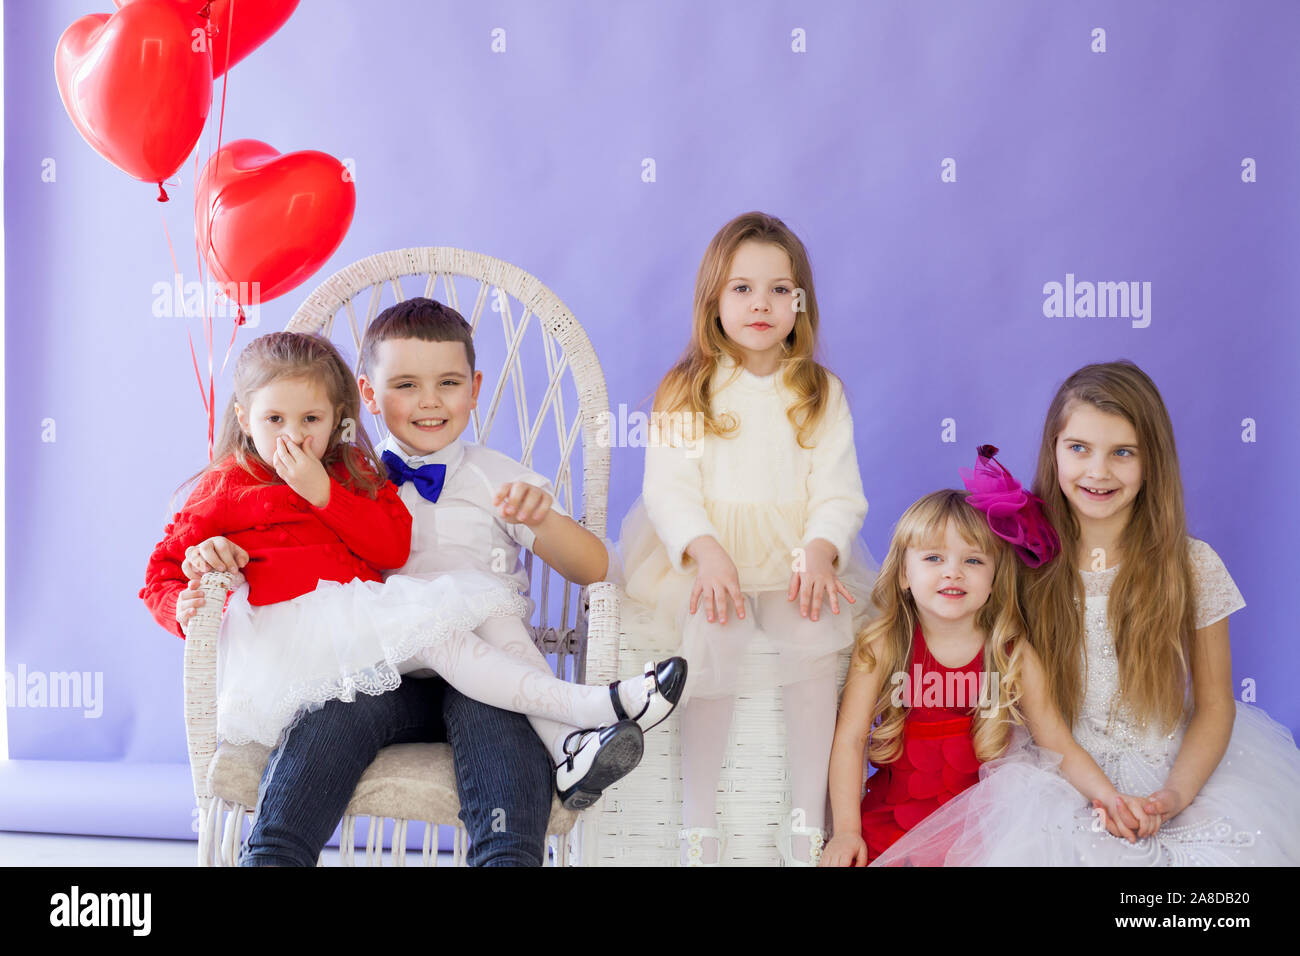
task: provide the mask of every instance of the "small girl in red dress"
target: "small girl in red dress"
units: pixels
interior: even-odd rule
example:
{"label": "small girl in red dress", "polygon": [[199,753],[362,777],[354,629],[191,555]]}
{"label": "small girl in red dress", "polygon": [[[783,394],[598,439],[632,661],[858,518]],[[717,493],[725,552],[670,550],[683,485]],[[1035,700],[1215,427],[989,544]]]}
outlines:
{"label": "small girl in red dress", "polygon": [[[1042,666],[1030,646],[1017,597],[1017,555],[1031,568],[1047,563],[1059,552],[1059,539],[1042,514],[1039,500],[1029,493],[992,457],[998,449],[981,445],[976,469],[960,469],[968,491],[942,490],[921,498],[901,516],[872,596],[882,613],[858,635],[850,674],[843,693],[831,755],[829,785],[835,831],[822,856],[821,866],[865,866],[934,810],[979,780],[980,764],[1006,753],[1017,726],[1024,723],[1040,745],[1064,755],[1061,772],[1081,791],[1111,806],[1119,796],[1094,761],[1074,742],[1064,721],[1049,702]],[[860,800],[864,752],[877,769]],[[1107,822],[1114,833],[1134,839],[1119,816]]]}

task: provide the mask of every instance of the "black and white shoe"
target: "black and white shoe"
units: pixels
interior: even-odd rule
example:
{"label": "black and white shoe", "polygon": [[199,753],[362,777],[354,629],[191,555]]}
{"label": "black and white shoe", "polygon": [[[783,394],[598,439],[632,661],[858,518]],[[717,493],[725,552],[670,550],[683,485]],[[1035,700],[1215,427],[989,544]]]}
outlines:
{"label": "black and white shoe", "polygon": [[[613,682],[609,686],[614,710],[619,720],[635,720],[643,732],[656,726],[670,715],[681,698],[686,684],[687,672],[687,661],[681,657],[672,657],[658,663],[648,662],[643,677]],[[636,715],[629,715],[620,698],[619,686],[633,681],[644,681],[643,693],[645,702]]]}
{"label": "black and white shoe", "polygon": [[573,731],[564,741],[563,748],[567,756],[556,768],[556,788],[565,809],[582,810],[596,802],[605,788],[627,774],[639,764],[643,755],[643,740],[641,728],[630,719],[597,729]]}

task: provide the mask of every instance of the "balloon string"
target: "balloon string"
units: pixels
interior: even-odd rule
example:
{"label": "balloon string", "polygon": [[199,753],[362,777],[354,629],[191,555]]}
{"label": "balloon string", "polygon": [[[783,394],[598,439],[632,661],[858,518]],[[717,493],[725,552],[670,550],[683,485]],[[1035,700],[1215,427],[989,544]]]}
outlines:
{"label": "balloon string", "polygon": [[[211,356],[210,333],[208,337],[209,345],[209,387],[205,394],[191,332],[187,327],[187,334],[193,365],[208,423],[209,461],[213,459],[214,449],[215,400],[211,372]],[[162,223],[176,282],[181,282],[181,275],[165,218],[160,216]],[[185,318],[189,318],[184,306],[183,289],[181,289],[182,301],[182,313]],[[210,324],[207,319],[205,305],[205,324]]]}
{"label": "balloon string", "polygon": [[230,0],[228,11],[227,28],[225,38],[226,42],[225,57],[225,64],[226,68],[223,74],[222,97],[219,119],[218,141],[217,148],[219,153],[221,148],[222,134],[224,123],[224,110],[226,102],[226,96],[230,67],[230,57],[231,35],[235,0]]}
{"label": "balloon string", "polygon": [[[224,123],[224,112],[227,96],[227,91],[230,68],[230,50],[235,0],[230,0],[225,37],[225,69],[223,76],[221,103],[219,118],[217,153],[221,151]],[[238,328],[246,323],[246,317],[241,304],[237,300],[231,300],[228,293],[224,293],[227,301],[234,301],[236,306],[236,319],[232,327],[232,334],[221,367],[223,374],[232,352]],[[210,207],[206,212],[209,218],[209,227],[208,234],[210,240],[211,216]]]}

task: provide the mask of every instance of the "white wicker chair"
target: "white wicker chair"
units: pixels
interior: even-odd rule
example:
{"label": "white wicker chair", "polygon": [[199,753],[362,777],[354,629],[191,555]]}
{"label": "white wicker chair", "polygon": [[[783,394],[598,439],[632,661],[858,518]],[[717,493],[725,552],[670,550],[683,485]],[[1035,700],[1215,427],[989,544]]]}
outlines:
{"label": "white wicker chair", "polygon": [[[571,454],[582,431],[582,524],[598,536],[605,536],[611,450],[596,443],[598,417],[610,411],[604,377],[587,334],[560,299],[532,275],[500,259],[449,247],[424,247],[376,254],[346,267],[318,285],[294,315],[286,329],[333,336],[335,316],[344,312],[356,352],[366,325],[387,305],[405,298],[401,280],[420,282],[420,293],[461,310],[474,329],[477,366],[485,370],[485,388],[473,416],[474,436],[552,478],[559,502],[574,516]],[[216,638],[229,580],[223,573],[204,577],[205,606],[188,629],[184,662],[187,737],[199,817],[199,865],[233,866],[256,803],[258,784],[270,751],[257,745],[216,747]],[[437,825],[454,827],[453,864],[464,866],[469,839],[458,818],[459,804],[448,744],[403,744],[384,748],[364,774],[343,818],[340,858],[345,865],[356,865],[355,830],[358,817],[368,817],[365,864],[382,865],[386,834],[392,865],[405,866],[408,822],[425,821],[422,863],[437,865]],[[602,663],[617,656],[618,602],[616,586],[602,582],[581,590],[530,553],[525,560],[537,609],[532,636],[544,653],[556,655],[558,677],[583,681],[590,651],[601,649],[598,676],[613,672]],[[548,826],[549,859],[555,865],[594,861],[594,846],[583,846],[582,816],[562,808],[556,798]],[[514,433],[501,435],[502,408],[508,382],[514,398]],[[486,305],[500,317],[502,337],[488,335],[482,322]],[[473,288],[470,311],[460,309],[457,284]],[[378,421],[370,429],[372,439],[383,434]],[[357,302],[364,302],[364,318],[358,321]]]}

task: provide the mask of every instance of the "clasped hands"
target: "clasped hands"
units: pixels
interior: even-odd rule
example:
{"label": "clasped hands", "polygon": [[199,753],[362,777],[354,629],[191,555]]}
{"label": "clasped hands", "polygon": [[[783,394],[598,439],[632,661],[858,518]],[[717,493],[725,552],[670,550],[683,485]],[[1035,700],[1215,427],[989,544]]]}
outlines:
{"label": "clasped hands", "polygon": [[1160,826],[1181,812],[1187,804],[1176,790],[1166,787],[1144,798],[1117,792],[1111,796],[1109,808],[1101,799],[1093,799],[1092,804],[1094,810],[1100,811],[1107,831],[1113,835],[1133,842],[1156,834]]}

